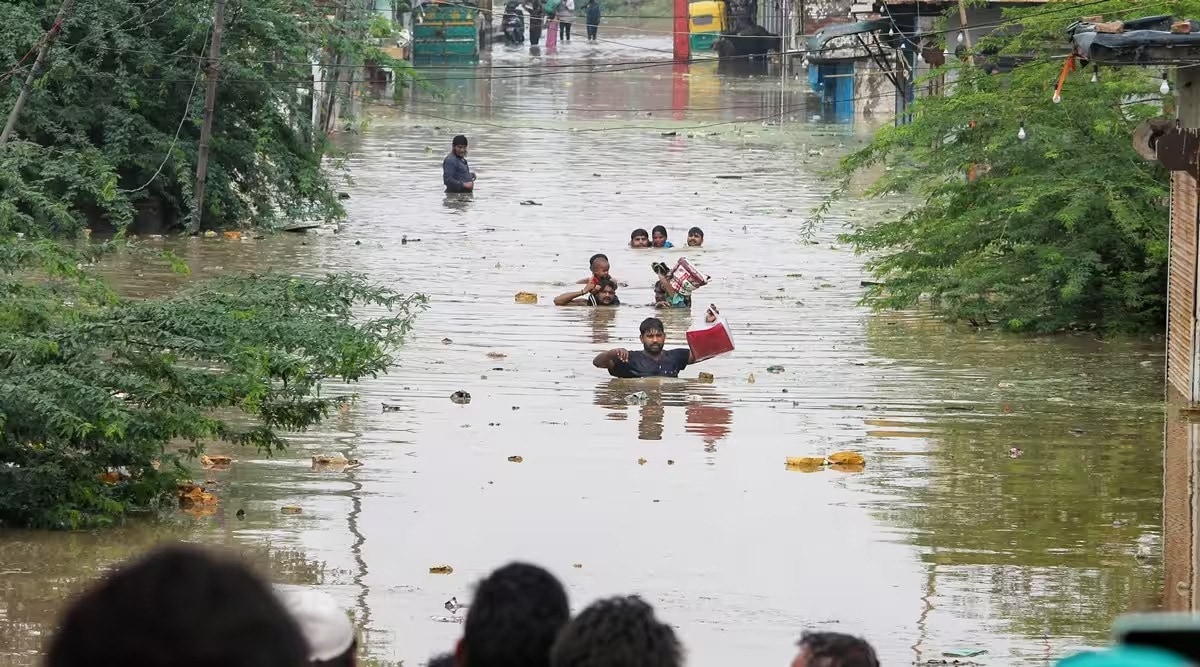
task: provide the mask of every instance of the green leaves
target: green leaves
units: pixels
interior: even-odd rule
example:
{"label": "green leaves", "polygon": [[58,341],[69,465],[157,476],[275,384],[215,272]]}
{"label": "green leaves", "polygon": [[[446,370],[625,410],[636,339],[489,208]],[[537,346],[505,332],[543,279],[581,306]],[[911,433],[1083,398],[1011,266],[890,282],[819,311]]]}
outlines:
{"label": "green leaves", "polygon": [[268,453],[285,446],[282,433],[300,431],[320,422],[351,397],[347,390],[328,391],[327,379],[345,383],[386,372],[426,300],[374,285],[362,275],[331,275],[314,281],[283,275],[232,276],[193,286],[165,299],[120,300],[85,270],[91,253],[51,242],[0,236],[0,269],[20,277],[0,277],[0,524],[63,528],[105,524],[131,511],[147,511],[170,499],[185,469],[180,463],[203,452],[204,444],[215,439],[256,447]]}
{"label": "green leaves", "polygon": [[[179,225],[190,213],[204,88],[199,63],[205,58],[212,20],[212,0],[135,3],[122,0],[79,2],[51,52],[49,67],[33,92],[16,128],[15,140],[0,153],[0,228],[72,237],[85,226],[109,225],[120,230],[134,221],[135,207],[159,208],[163,226]],[[374,14],[362,11],[345,20],[326,20],[324,4],[291,0],[230,1],[224,35],[203,228],[248,227],[270,228],[294,212],[324,220],[343,213],[322,160],[330,144],[322,132],[314,132],[306,89],[323,46],[336,36],[346,64],[359,62],[374,50],[366,36]],[[49,26],[43,1],[17,0],[0,5],[0,62],[18,63]],[[0,85],[0,109],[10,109],[26,70],[21,68]],[[397,69],[399,79],[412,76],[405,64]]]}
{"label": "green leaves", "polygon": [[[1132,149],[1131,133],[1139,121],[1161,113],[1156,86],[1159,73],[1134,68],[1102,69],[1096,84],[1087,70],[1068,75],[1059,104],[1051,100],[1063,61],[1065,27],[1084,13],[1137,17],[1137,4],[1129,0],[1114,0],[1076,11],[1050,7],[1071,2],[1007,11],[1006,17],[1026,28],[1017,35],[994,35],[979,45],[998,47],[1000,55],[1021,56],[1024,61],[1009,73],[990,75],[981,67],[952,61],[931,76],[946,77],[948,96],[918,98],[910,125],[881,129],[867,147],[845,158],[839,169],[842,182],[834,197],[844,197],[851,175],[881,163],[888,167],[868,191],[871,196],[901,194],[912,202],[911,210],[897,219],[856,227],[843,236],[858,252],[869,254],[868,269],[887,286],[868,293],[865,300],[876,308],[912,308],[926,296],[934,312],[948,319],[1038,333],[1090,327],[1135,331],[1160,329],[1164,318],[1168,175],[1158,164],[1141,160]],[[1197,8],[1186,2],[1162,10]],[[1022,125],[1028,138],[1017,138]]]}

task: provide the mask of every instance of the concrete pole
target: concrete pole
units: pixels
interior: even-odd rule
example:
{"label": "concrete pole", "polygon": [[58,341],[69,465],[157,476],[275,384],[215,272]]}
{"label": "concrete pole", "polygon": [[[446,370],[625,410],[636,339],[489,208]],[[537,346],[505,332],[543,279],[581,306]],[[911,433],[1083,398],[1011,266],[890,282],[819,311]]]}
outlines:
{"label": "concrete pole", "polygon": [[219,63],[223,33],[224,13],[226,0],[215,0],[214,22],[209,54],[206,64],[207,85],[202,124],[198,148],[198,161],[194,191],[195,208],[187,230],[192,234],[199,230],[202,220],[209,152],[219,73]]}
{"label": "concrete pole", "polygon": [[687,62],[690,58],[689,0],[674,0],[673,43],[673,57],[676,62]]}

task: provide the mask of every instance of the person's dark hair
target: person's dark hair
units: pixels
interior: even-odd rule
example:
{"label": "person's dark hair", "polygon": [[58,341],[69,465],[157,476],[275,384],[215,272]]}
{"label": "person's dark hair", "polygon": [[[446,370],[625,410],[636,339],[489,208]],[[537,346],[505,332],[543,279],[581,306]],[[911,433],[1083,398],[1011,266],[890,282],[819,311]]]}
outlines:
{"label": "person's dark hair", "polygon": [[662,320],[652,317],[651,318],[647,318],[640,324],[639,331],[642,336],[650,332],[656,332],[665,333],[665,329]]}
{"label": "person's dark hair", "polygon": [[427,667],[456,667],[456,662],[453,654],[446,653],[435,657],[428,662]]}
{"label": "person's dark hair", "polygon": [[697,235],[704,239],[704,233],[702,229],[697,226],[693,226],[695,227],[690,228],[688,232],[688,236]]}
{"label": "person's dark hair", "polygon": [[173,546],[159,550],[112,573],[72,603],[63,616],[59,629],[49,643],[46,667],[90,667],[96,665],[125,665],[141,667],[300,667],[308,663],[308,648],[302,631],[270,587],[244,565],[189,546]]}
{"label": "person's dark hair", "polygon": [[347,650],[340,655],[329,660],[312,660],[307,663],[308,667],[354,667],[357,663],[357,656],[358,642],[356,638],[347,649]]}
{"label": "person's dark hair", "polygon": [[551,652],[551,667],[680,667],[683,663],[683,651],[671,627],[656,620],[652,607],[637,596],[601,599],[584,610],[563,629]]}
{"label": "person's dark hair", "polygon": [[661,232],[664,237],[668,236],[665,226],[661,225],[657,225],[652,228],[652,232],[657,233]]}
{"label": "person's dark hair", "polygon": [[598,253],[594,255],[589,259],[589,268],[592,268],[595,264],[597,260],[602,259],[608,261],[606,254]]}
{"label": "person's dark hair", "polygon": [[466,135],[456,135],[452,141],[452,146],[468,146],[468,141]]}
{"label": "person's dark hair", "polygon": [[638,237],[644,237],[649,238],[650,235],[645,229],[639,228],[632,231],[630,238],[631,240]]}
{"label": "person's dark hair", "polygon": [[805,654],[808,667],[879,667],[879,661],[872,647],[863,639],[846,634],[831,632],[804,632],[798,643],[799,650]]}
{"label": "person's dark hair", "polygon": [[570,611],[566,593],[559,581],[543,568],[524,563],[512,563],[496,570],[479,583],[465,621],[462,643],[463,667],[548,667],[550,649],[558,633],[570,618]]}
{"label": "person's dark hair", "polygon": [[617,282],[610,277],[606,277],[599,280],[596,284],[598,289],[602,290],[610,288],[615,292],[618,288]]}

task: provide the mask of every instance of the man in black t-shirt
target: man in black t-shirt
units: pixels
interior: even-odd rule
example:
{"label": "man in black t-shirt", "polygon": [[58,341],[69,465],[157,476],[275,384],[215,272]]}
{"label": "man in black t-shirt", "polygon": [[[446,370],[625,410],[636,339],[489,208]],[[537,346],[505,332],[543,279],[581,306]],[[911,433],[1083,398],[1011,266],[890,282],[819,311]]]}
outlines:
{"label": "man in black t-shirt", "polygon": [[611,376],[620,378],[675,377],[688,365],[695,361],[689,348],[681,348],[664,351],[665,335],[663,322],[656,318],[648,318],[640,324],[640,336],[644,351],[631,351],[624,349],[615,349],[604,352],[596,356],[593,362],[595,367],[607,369]]}

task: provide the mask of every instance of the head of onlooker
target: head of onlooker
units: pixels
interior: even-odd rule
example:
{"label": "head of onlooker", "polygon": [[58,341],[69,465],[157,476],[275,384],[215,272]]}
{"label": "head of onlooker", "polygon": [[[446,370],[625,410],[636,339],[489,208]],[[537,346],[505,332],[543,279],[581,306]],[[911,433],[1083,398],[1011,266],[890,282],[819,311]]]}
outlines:
{"label": "head of onlooker", "polygon": [[110,574],[70,605],[49,645],[44,666],[53,667],[301,667],[308,663],[308,648],[301,630],[270,587],[243,564],[188,546],[172,546],[157,551]]}
{"label": "head of onlooker", "polygon": [[704,240],[704,233],[702,229],[697,226],[695,226],[689,229],[687,237],[687,245],[690,247],[702,247]]}
{"label": "head of onlooker", "polygon": [[551,667],[681,667],[683,663],[683,650],[670,626],[657,620],[652,607],[637,596],[606,598],[594,602],[571,621],[559,636],[551,653]]}
{"label": "head of onlooker", "polygon": [[570,611],[566,593],[560,582],[543,568],[524,563],[512,563],[496,570],[478,584],[465,621],[463,636],[457,647],[456,655],[458,667],[548,667],[550,649],[559,632],[569,619]]}
{"label": "head of onlooker", "polygon": [[635,248],[649,248],[651,243],[650,241],[649,234],[645,229],[639,228],[631,232],[630,243],[630,247]]}
{"label": "head of onlooker", "polygon": [[310,664],[314,667],[356,667],[357,638],[354,627],[344,609],[326,592],[305,588],[277,587],[276,592],[283,601],[285,606],[299,625],[309,645]]}
{"label": "head of onlooker", "polygon": [[850,635],[831,632],[805,632],[798,643],[799,651],[791,667],[879,667],[879,662],[873,649],[865,640]]}

